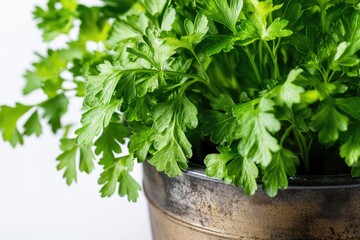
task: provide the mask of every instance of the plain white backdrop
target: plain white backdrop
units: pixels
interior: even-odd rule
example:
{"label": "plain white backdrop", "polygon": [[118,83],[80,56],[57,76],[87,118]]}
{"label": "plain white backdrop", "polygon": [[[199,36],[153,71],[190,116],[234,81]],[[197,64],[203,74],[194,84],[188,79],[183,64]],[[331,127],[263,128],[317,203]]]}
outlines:
{"label": "plain white backdrop", "polygon": [[[107,199],[102,199],[99,194],[100,187],[97,183],[99,168],[90,175],[80,174],[78,178],[78,183],[68,187],[62,177],[62,173],[56,170],[56,157],[59,153],[59,135],[53,136],[46,127],[43,136],[39,139],[31,137],[25,140],[25,145],[12,150],[9,144],[0,141],[0,240],[100,240],[147,240],[151,239],[146,200],[142,192],[137,204],[128,203],[126,199],[117,196]],[[44,52],[47,46],[41,42],[41,33],[37,29],[31,13],[35,5],[45,5],[47,0],[29,0],[7,1],[2,0],[0,9],[0,105],[7,104],[13,105],[17,101],[25,103],[34,103],[42,100],[42,96],[37,94],[25,98],[21,96],[21,90],[24,85],[23,74],[26,68],[30,68],[30,63],[36,59],[34,51]],[[77,123],[79,118],[81,102],[74,102],[69,115],[65,120],[66,123]],[[142,180],[141,166],[137,165],[134,172],[135,177],[140,183]],[[85,2],[91,3],[96,1],[89,0]]]}

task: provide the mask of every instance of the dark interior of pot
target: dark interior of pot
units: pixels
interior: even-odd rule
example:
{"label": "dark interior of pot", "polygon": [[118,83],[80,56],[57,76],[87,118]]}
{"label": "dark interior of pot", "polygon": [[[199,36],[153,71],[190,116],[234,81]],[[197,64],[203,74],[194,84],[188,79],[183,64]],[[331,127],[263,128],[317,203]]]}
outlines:
{"label": "dark interior of pot", "polygon": [[[307,188],[305,189],[312,188],[334,188],[343,187],[345,188],[360,187],[360,178],[351,176],[351,174],[334,174],[332,175],[299,175],[292,177],[288,177],[289,185],[289,189],[296,188]],[[206,175],[205,171],[205,167],[201,164],[191,163],[185,173],[191,176],[209,181],[222,182],[214,178],[210,178]],[[257,182],[261,185],[261,179]]]}
{"label": "dark interior of pot", "polygon": [[[302,160],[297,169],[297,175],[344,175],[351,174],[351,168],[346,165],[345,161],[341,157],[339,153],[339,145],[335,144],[331,146],[325,146],[321,144],[315,138],[310,149],[309,158],[309,167],[307,171]],[[202,142],[191,141],[194,147],[194,155],[190,162],[199,165],[204,166],[204,159],[208,154],[217,153],[216,145],[212,143],[208,138],[204,138]]]}

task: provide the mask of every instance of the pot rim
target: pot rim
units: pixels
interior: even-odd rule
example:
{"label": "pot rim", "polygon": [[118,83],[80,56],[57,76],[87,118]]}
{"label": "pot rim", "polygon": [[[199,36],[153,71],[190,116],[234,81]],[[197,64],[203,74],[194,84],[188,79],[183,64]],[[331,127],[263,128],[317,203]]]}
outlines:
{"label": "pot rim", "polygon": [[[322,189],[345,188],[353,188],[360,187],[360,177],[352,177],[351,174],[341,174],[337,175],[301,175],[290,177],[288,177],[288,181],[289,185],[287,189]],[[223,181],[213,178],[208,177],[205,173],[205,169],[203,166],[195,164],[189,164],[188,170],[182,171],[187,175],[197,178],[201,179],[220,183],[225,184]],[[261,187],[263,181],[259,180],[258,183],[259,187]]]}

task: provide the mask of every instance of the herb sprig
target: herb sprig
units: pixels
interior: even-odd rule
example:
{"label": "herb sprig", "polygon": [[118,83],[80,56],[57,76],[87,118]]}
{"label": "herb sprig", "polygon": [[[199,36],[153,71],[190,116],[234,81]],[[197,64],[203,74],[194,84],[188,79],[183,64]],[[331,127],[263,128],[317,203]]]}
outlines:
{"label": "herb sprig", "polygon": [[[43,102],[30,106],[17,103],[15,107],[4,106],[0,107],[0,128],[4,140],[15,146],[23,143],[23,136],[35,135],[40,136],[42,132],[42,119],[47,120],[54,133],[60,130],[66,131],[60,145],[62,152],[57,159],[68,184],[77,180],[77,169],[89,173],[93,170],[96,157],[103,168],[99,181],[102,197],[111,196],[117,189],[120,196],[127,196],[130,201],[136,201],[141,187],[130,175],[135,162],[147,161],[171,177],[180,176],[190,162],[204,161],[207,175],[244,188],[245,194],[254,195],[258,187],[257,180],[261,179],[268,194],[275,197],[279,189],[287,189],[289,176],[294,176],[299,171],[306,174],[314,173],[315,155],[324,148],[335,149],[339,159],[343,158],[355,177],[360,175],[360,4],[355,0],[264,0],[174,0],[151,0],[103,1],[103,6],[84,6],[73,0],[49,0],[46,8],[37,7],[34,14],[46,42],[79,28],[77,39],[70,38],[64,49],[49,49],[46,56],[42,56],[25,75],[26,83],[24,94],[41,91],[48,97]],[[74,97],[84,98],[81,127],[75,131],[76,137],[67,137],[71,127],[62,124],[61,119],[67,112],[69,100]],[[329,170],[332,162],[323,155],[326,161],[320,173],[334,173]],[[120,155],[125,139],[129,139],[129,155]],[[17,127],[19,118],[27,118],[22,129]],[[212,149],[204,149],[199,143],[211,142]],[[88,48],[95,43],[97,50]]]}

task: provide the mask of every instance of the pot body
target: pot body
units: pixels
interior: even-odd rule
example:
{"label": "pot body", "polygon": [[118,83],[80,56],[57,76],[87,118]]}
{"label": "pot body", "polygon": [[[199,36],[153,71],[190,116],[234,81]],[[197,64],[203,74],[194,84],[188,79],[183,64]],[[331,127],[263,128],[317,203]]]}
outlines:
{"label": "pot body", "polygon": [[249,197],[245,195],[241,189],[206,177],[203,171],[195,169],[186,172],[180,177],[170,179],[148,164],[144,164],[144,190],[148,198],[153,237],[154,240],[209,240],[232,239],[272,239],[276,240],[307,239],[360,239],[360,179],[354,179],[349,176],[343,176],[332,178],[321,177],[313,178],[298,178],[289,180],[290,185],[289,189],[279,192],[275,198],[270,198],[260,187],[255,196]]}

